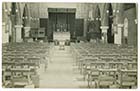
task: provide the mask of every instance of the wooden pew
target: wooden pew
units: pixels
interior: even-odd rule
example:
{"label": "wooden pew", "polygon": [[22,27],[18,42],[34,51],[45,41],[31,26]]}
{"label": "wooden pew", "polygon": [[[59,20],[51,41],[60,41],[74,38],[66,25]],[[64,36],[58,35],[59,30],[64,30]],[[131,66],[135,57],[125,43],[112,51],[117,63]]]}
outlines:
{"label": "wooden pew", "polygon": [[[41,62],[43,63],[42,61],[46,60],[46,56],[47,57],[49,56],[47,51],[49,50],[49,45],[50,44],[34,43],[13,43],[9,44],[5,44],[3,45],[2,54],[2,66],[3,72],[2,70],[3,83],[5,87],[13,87],[15,86],[10,84],[14,81],[13,80],[17,78],[17,77],[15,78],[14,74],[18,73],[22,73],[23,77],[22,77],[23,79],[26,74],[26,76],[28,75],[32,76],[31,75],[35,76],[37,75],[36,70],[38,66],[39,66]],[[39,85],[37,85],[37,82],[33,82],[35,85],[36,83],[35,87],[39,87]],[[32,77],[38,79],[39,79],[38,75],[37,77]],[[25,70],[27,69],[30,69],[30,71]],[[46,46],[47,44],[48,46]],[[9,85],[6,85],[7,84]]]}
{"label": "wooden pew", "polygon": [[[76,55],[76,64],[79,64],[76,66],[80,68],[78,69],[83,71],[81,72],[85,74],[81,74],[86,78],[87,77],[86,81],[88,81],[88,86],[91,87],[92,82],[96,80],[97,81],[99,82],[99,86],[102,86],[102,81],[106,83],[107,81],[108,85],[106,84],[109,87],[107,88],[112,88],[114,84],[115,86],[116,84],[116,88],[122,88],[115,80],[118,80],[118,79],[121,75],[119,70],[125,70],[123,69],[132,70],[136,70],[137,68],[137,49],[133,47],[120,46],[112,44],[103,45],[99,45],[87,43],[81,43],[73,45],[74,53],[73,55],[77,54]],[[115,71],[115,75],[113,74],[108,76],[102,79],[97,79],[99,75],[100,76],[102,75],[98,73],[110,73],[112,69],[117,70]],[[96,64],[96,61],[90,61],[86,61],[86,58],[89,58],[91,60],[93,59],[94,60],[95,57],[98,57],[98,61],[100,64],[105,63],[105,64],[101,66],[102,65]],[[104,69],[106,68],[107,70],[103,72],[99,72],[100,69]],[[112,84],[111,79],[113,82],[113,84]],[[115,77],[115,79],[114,81],[114,79],[113,77]],[[109,85],[109,83],[111,84],[112,85]],[[129,75],[130,77],[130,72]]]}
{"label": "wooden pew", "polygon": [[99,71],[98,84],[99,89],[100,88],[104,87],[102,88],[108,87],[106,88],[110,88],[110,86],[115,84],[116,83],[116,79],[117,69],[98,69]]}
{"label": "wooden pew", "polygon": [[120,85],[120,88],[130,88],[138,86],[137,85],[137,70],[130,70],[124,69],[126,70],[120,70],[120,76],[118,80],[118,84]]}

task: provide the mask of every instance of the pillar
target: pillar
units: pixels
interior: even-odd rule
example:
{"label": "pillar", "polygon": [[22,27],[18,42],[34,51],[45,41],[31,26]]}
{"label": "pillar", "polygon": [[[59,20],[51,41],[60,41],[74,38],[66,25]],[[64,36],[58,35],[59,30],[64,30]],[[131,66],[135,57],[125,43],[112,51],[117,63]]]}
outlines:
{"label": "pillar", "polygon": [[16,37],[16,42],[22,42],[22,32],[21,34],[22,28],[24,26],[20,25],[15,25]]}
{"label": "pillar", "polygon": [[12,28],[12,42],[16,42],[16,33],[15,28]]}
{"label": "pillar", "polygon": [[84,37],[86,37],[87,31],[87,19],[84,19],[84,34],[83,32]]}
{"label": "pillar", "polygon": [[100,27],[102,31],[102,39],[103,43],[107,43],[107,31],[109,27],[107,26],[102,26]]}
{"label": "pillar", "polygon": [[30,27],[24,27],[24,42],[27,42],[30,36]]}
{"label": "pillar", "polygon": [[30,27],[24,27],[25,33],[25,38],[31,37],[29,36],[30,34]]}
{"label": "pillar", "polygon": [[114,43],[117,44],[121,45],[122,43],[122,36],[123,32],[122,34],[123,30],[123,24],[118,24],[117,27],[117,33],[113,36],[115,37],[114,40],[115,40]]}
{"label": "pillar", "polygon": [[9,41],[9,34],[7,30],[6,29],[6,25],[4,21],[2,24],[2,43],[8,43]]}

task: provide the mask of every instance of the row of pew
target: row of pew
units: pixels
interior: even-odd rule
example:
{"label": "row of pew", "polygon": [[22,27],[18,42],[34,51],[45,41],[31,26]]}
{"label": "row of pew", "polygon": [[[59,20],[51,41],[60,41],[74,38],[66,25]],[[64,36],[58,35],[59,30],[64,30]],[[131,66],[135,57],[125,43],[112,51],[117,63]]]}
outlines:
{"label": "row of pew", "polygon": [[113,44],[108,44],[100,45],[102,44],[84,43],[76,43],[71,45],[71,48],[74,59],[75,58],[74,63],[75,61],[76,66],[80,73],[83,77],[84,81],[88,82],[87,83],[88,88],[137,88],[137,48],[132,46],[120,46]]}
{"label": "row of pew", "polygon": [[37,71],[40,66],[41,63],[43,63],[47,64],[49,56],[49,47],[50,47],[48,43],[8,43],[6,44],[2,44],[2,84],[4,88],[29,88],[27,87],[34,88],[38,88],[39,86],[39,75]]}

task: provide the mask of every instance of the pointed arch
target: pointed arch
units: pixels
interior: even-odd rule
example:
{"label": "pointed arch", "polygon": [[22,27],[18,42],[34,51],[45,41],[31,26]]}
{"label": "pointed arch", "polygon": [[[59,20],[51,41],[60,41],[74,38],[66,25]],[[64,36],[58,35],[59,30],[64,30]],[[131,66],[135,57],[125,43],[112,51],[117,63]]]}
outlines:
{"label": "pointed arch", "polygon": [[26,26],[30,26],[30,20],[29,9],[26,3],[23,10],[22,21],[22,23],[24,27]]}
{"label": "pointed arch", "polygon": [[107,38],[108,42],[109,43],[114,43],[114,35],[112,29],[113,20],[112,15],[113,17],[113,11],[112,4],[110,2],[107,6],[107,10],[109,11],[107,17],[108,15],[107,20],[108,18],[108,23],[107,21],[109,28],[107,33],[108,39]]}
{"label": "pointed arch", "polygon": [[103,10],[102,19],[102,26],[108,26],[107,19],[107,12],[106,14],[107,9],[107,5],[106,2],[103,6]]}
{"label": "pointed arch", "polygon": [[[19,3],[13,2],[11,4],[11,12],[10,12],[12,20],[13,19],[14,25],[22,24],[21,23],[21,14],[20,10]],[[12,17],[13,17],[13,18],[12,18]]]}
{"label": "pointed arch", "polygon": [[22,24],[22,20],[21,13],[20,4],[18,3],[16,3],[16,12],[17,24],[20,25]]}
{"label": "pointed arch", "polygon": [[95,17],[101,17],[100,13],[100,9],[98,5],[97,5],[95,10],[96,14],[95,12]]}
{"label": "pointed arch", "polygon": [[97,4],[95,11],[96,12],[95,15],[95,25],[96,23],[95,29],[97,37],[97,38],[101,39],[101,28],[100,30],[101,22],[101,18],[100,9],[98,5]]}

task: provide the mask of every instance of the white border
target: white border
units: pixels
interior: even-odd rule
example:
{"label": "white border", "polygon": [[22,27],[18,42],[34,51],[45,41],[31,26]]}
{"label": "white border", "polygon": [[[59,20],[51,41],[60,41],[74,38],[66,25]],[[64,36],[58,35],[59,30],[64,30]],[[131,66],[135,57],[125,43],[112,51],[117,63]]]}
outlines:
{"label": "white border", "polygon": [[[109,2],[114,3],[138,3],[138,30],[139,30],[140,26],[139,25],[140,8],[139,3],[140,0],[68,0],[70,1],[66,0],[1,0],[0,3],[1,1],[0,6],[0,46],[1,44],[0,49],[0,54],[1,52],[0,59],[0,67],[2,67],[1,65],[2,63],[2,59],[1,61],[2,57],[2,2],[76,2],[74,3],[78,2],[80,3],[80,2],[95,3],[111,3]],[[138,78],[138,85],[138,89],[70,89],[72,88],[68,89],[52,89],[48,88],[48,89],[43,88],[29,89],[6,89],[1,87],[2,83],[1,82],[2,76],[1,71],[2,73],[2,69],[0,68],[0,91],[41,91],[39,90],[44,91],[55,91],[53,90],[62,91],[67,91],[65,90],[69,91],[73,90],[74,91],[90,91],[94,90],[99,91],[105,90],[103,91],[121,91],[119,90],[126,91],[131,90],[131,91],[135,90],[133,91],[140,91],[140,81]],[[140,49],[138,49],[138,65],[139,65],[140,65],[139,58],[140,57],[139,54]],[[138,67],[138,77],[139,79],[140,78],[139,67],[139,66]],[[138,41],[140,38],[139,34],[140,32],[138,31],[138,32]],[[138,48],[139,46],[140,42],[138,42]]]}
{"label": "white border", "polygon": [[132,3],[140,1],[138,0],[2,0],[0,1],[9,2],[87,2],[100,3],[108,3],[106,2],[110,3],[108,2],[114,3],[112,2],[116,3],[114,2],[122,3],[127,2],[128,3]]}

